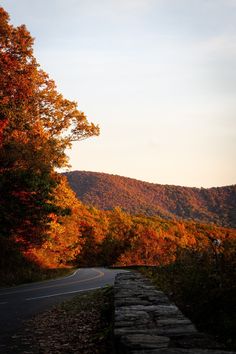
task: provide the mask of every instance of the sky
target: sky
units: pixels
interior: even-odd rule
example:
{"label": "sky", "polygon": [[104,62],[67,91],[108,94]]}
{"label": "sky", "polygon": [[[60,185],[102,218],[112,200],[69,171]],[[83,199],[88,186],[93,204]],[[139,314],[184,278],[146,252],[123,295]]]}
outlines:
{"label": "sky", "polygon": [[34,53],[41,67],[55,80],[58,90],[66,98],[77,101],[79,109],[85,113],[89,120],[100,125],[101,135],[81,142],[74,143],[72,150],[68,152],[72,170],[81,170],[103,172],[125,176],[155,183],[202,187],[224,186],[236,183],[236,0],[39,0],[0,0],[0,4],[10,15],[12,24],[16,25],[25,24],[35,40]]}

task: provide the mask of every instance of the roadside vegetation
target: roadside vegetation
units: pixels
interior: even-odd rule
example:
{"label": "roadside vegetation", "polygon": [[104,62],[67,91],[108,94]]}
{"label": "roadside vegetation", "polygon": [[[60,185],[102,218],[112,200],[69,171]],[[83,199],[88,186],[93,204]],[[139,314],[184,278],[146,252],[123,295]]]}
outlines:
{"label": "roadside vegetation", "polygon": [[7,243],[5,239],[3,246],[0,237],[0,287],[12,286],[20,284],[46,280],[64,276],[71,274],[75,270],[71,266],[63,267],[52,268],[44,267],[40,266],[37,262],[34,262],[23,255],[16,246],[9,243],[9,247],[6,247]]}
{"label": "roadside vegetation", "polygon": [[[236,285],[235,281],[236,277],[236,261],[233,253],[236,249],[234,241],[234,245],[230,244],[225,245],[225,249],[215,250],[215,252],[211,249],[205,250],[200,253],[189,250],[182,251],[178,256],[175,262],[170,264],[157,267],[147,267],[139,269],[152,280],[156,286],[164,291],[172,301],[176,303],[185,315],[191,319],[196,325],[200,331],[207,333],[213,336],[216,340],[224,345],[226,349],[232,350],[236,350],[236,340],[235,336],[236,326]],[[229,249],[232,251],[228,254]]]}

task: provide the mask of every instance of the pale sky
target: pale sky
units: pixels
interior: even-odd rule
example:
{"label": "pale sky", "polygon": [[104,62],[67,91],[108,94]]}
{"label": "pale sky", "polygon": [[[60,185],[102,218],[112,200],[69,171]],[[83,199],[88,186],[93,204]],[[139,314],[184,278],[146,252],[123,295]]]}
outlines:
{"label": "pale sky", "polygon": [[203,187],[228,185],[236,182],[236,0],[39,0],[0,0],[0,4],[7,10],[14,25],[26,24],[35,40],[35,55],[42,68],[54,79],[60,92],[67,98],[79,102],[78,108],[85,112],[89,120],[100,125],[102,135],[75,144],[70,153],[72,170],[82,170],[112,173],[156,183]]}

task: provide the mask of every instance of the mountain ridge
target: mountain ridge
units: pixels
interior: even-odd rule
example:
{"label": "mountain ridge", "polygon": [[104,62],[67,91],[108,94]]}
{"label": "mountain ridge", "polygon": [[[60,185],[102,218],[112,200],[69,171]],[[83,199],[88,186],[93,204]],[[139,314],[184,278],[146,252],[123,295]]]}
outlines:
{"label": "mountain ridge", "polygon": [[187,219],[192,219],[208,223],[214,223],[223,226],[236,227],[236,185],[217,187],[204,188],[179,186],[164,184],[157,184],[138,180],[133,178],[110,174],[97,172],[81,171],[73,171],[62,173],[66,176],[71,187],[75,192],[80,200],[86,204],[102,209],[112,209],[117,206],[132,214],[143,214],[151,216],[156,215],[170,219],[176,218]]}

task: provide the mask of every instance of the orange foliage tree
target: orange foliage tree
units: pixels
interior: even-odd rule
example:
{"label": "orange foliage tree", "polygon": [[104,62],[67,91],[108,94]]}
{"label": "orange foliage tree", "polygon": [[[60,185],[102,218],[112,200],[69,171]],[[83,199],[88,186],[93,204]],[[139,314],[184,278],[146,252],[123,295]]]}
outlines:
{"label": "orange foliage tree", "polygon": [[84,139],[99,134],[99,128],[92,123],[88,122],[84,113],[78,110],[76,103],[63,98],[61,94],[57,92],[55,84],[39,66],[33,54],[33,40],[25,26],[13,27],[9,22],[9,15],[0,6],[0,167],[0,182],[1,186],[0,203],[0,210],[1,236],[14,239],[26,250],[33,245],[40,245],[48,236],[48,231],[52,225],[54,219],[53,215],[63,215],[64,205],[59,203],[55,194],[62,182],[58,174],[54,172],[55,168],[66,166],[68,162],[65,149],[71,146],[72,141]]}
{"label": "orange foliage tree", "polygon": [[33,244],[31,244],[25,253],[28,259],[32,259],[42,266],[52,267],[65,266],[75,259],[76,256],[81,252],[82,244],[80,228],[81,216],[85,208],[79,201],[72,190],[68,186],[66,178],[62,176],[59,183],[53,192],[55,196],[53,204],[64,212],[59,213],[51,213],[50,218],[49,229],[46,234],[46,239],[43,244],[38,247]]}

